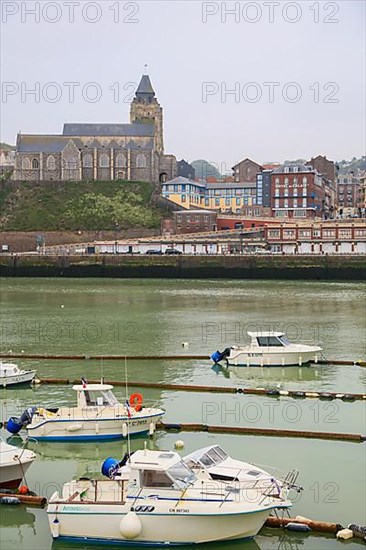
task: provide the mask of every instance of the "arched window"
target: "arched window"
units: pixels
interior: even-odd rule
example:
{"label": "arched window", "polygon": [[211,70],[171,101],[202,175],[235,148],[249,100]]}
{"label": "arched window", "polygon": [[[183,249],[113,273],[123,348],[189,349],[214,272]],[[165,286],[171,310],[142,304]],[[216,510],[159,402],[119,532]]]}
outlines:
{"label": "arched window", "polygon": [[75,157],[66,157],[68,158],[64,159],[64,166],[66,170],[76,170],[78,167],[78,159]]}
{"label": "arched window", "polygon": [[51,155],[47,158],[47,160],[46,165],[48,170],[55,170],[56,166],[55,158]]}
{"label": "arched window", "polygon": [[33,160],[32,158],[32,169],[39,169],[39,163],[38,159],[34,158]]}
{"label": "arched window", "polygon": [[110,165],[109,157],[106,153],[102,153],[99,160],[99,166],[102,168],[108,168]]}
{"label": "arched window", "polygon": [[137,168],[146,168],[146,159],[145,155],[141,154],[138,154],[136,160],[136,164]]}
{"label": "arched window", "polygon": [[303,178],[303,185],[306,185],[307,183],[307,178],[305,175]]}
{"label": "arched window", "polygon": [[93,156],[89,153],[88,153],[83,156],[83,167],[86,168],[92,168],[93,166]]}
{"label": "arched window", "polygon": [[31,169],[31,163],[29,159],[30,158],[24,158],[22,161],[22,169],[27,170]]}
{"label": "arched window", "polygon": [[124,154],[122,153],[118,153],[115,160],[115,166],[118,168],[125,168],[127,165],[126,158]]}
{"label": "arched window", "polygon": [[284,184],[287,185],[289,184],[289,178],[287,177],[285,178],[284,179]]}

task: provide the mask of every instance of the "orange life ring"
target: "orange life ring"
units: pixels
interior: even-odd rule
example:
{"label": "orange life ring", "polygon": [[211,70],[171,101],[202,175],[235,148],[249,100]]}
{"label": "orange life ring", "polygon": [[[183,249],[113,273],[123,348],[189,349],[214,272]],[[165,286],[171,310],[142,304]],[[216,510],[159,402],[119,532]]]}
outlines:
{"label": "orange life ring", "polygon": [[143,398],[142,394],[138,393],[133,393],[130,397],[130,406],[134,408],[136,412],[139,412],[142,408]]}

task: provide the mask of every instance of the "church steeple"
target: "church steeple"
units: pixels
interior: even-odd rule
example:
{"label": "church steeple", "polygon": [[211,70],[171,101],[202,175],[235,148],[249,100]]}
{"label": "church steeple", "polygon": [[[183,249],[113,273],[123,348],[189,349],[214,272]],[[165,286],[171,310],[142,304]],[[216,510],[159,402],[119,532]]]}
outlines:
{"label": "church steeple", "polygon": [[154,125],[154,135],[155,149],[158,154],[164,154],[163,131],[163,115],[162,108],[156,98],[155,93],[148,74],[144,74],[141,79],[130,108],[130,119],[131,123],[135,122]]}
{"label": "church steeple", "polygon": [[155,96],[155,93],[150,80],[149,76],[147,74],[142,76],[140,83],[136,91],[136,97],[137,99],[146,103],[150,103],[154,100]]}

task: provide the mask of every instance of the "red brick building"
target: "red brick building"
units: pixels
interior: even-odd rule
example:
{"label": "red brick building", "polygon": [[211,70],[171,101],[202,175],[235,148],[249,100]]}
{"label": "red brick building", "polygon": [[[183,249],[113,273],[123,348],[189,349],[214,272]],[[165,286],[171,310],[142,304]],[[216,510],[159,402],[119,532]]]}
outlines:
{"label": "red brick building", "polygon": [[333,216],[333,184],[314,169],[306,165],[288,163],[273,171],[271,175],[271,205],[272,215],[277,218],[295,218],[299,219],[308,218],[312,219],[317,218],[326,219]]}
{"label": "red brick building", "polygon": [[257,174],[261,172],[262,168],[260,165],[250,159],[247,158],[232,167],[233,172],[233,176],[236,182],[245,183],[245,182],[250,183],[255,183]]}

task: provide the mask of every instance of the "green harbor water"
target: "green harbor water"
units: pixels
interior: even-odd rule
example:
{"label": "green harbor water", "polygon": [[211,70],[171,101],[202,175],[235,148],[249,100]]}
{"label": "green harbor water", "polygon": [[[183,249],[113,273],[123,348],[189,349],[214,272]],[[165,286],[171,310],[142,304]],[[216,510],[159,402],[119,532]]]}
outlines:
{"label": "green harbor water", "polygon": [[[23,368],[36,367],[38,377],[77,379],[81,377],[125,380],[125,361],[91,361],[89,355],[141,355],[205,354],[208,358],[214,350],[249,341],[245,332],[252,330],[284,330],[291,341],[321,343],[326,359],[365,360],[365,297],[363,284],[336,282],[143,280],[69,279],[1,279],[1,352],[52,354],[76,354],[86,356],[83,361],[49,360],[15,360]],[[152,439],[133,438],[132,449],[142,448],[146,439],[148,448],[171,449],[177,439],[184,439],[184,454],[218,441],[232,457],[285,471],[296,468],[300,471],[299,482],[305,490],[295,496],[292,514],[343,524],[366,524],[365,472],[366,468],[365,443],[202,433],[171,433],[157,432]],[[366,402],[325,401],[309,399],[274,398],[251,395],[198,393],[148,389],[143,391],[144,402],[152,402],[166,409],[165,422],[192,422],[218,425],[263,427],[366,434]],[[191,384],[365,393],[366,369],[358,366],[335,365],[281,368],[212,368],[212,361],[132,361],[128,363],[128,380]],[[28,447],[34,449],[38,457],[26,475],[27,485],[39,494],[48,497],[70,479],[99,471],[102,461],[109,456],[121,457],[127,449],[126,442],[100,443],[29,443]],[[91,546],[52,542],[45,510],[23,506],[12,507],[0,505],[0,550],[82,550]],[[209,545],[211,549],[238,548],[245,550],[332,550],[346,545],[348,550],[365,547],[359,538],[342,544],[331,535],[317,536],[264,528],[254,541]],[[74,393],[70,386],[40,385],[30,388],[0,388],[1,422],[32,405],[56,407],[74,402]],[[124,388],[118,386],[114,391],[121,400],[125,398]],[[22,445],[20,438],[12,438],[12,444]]]}

